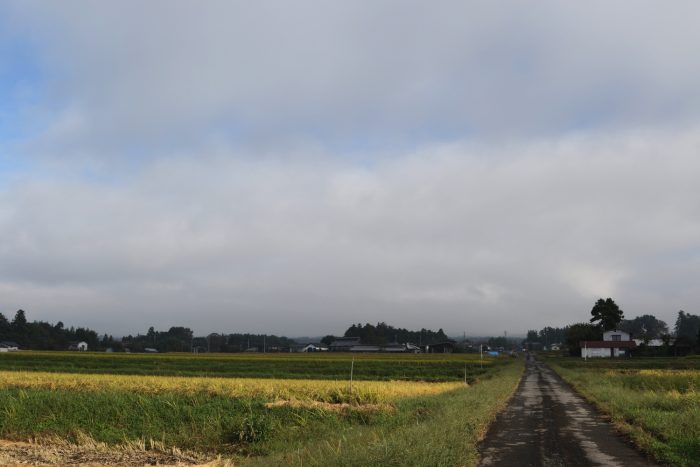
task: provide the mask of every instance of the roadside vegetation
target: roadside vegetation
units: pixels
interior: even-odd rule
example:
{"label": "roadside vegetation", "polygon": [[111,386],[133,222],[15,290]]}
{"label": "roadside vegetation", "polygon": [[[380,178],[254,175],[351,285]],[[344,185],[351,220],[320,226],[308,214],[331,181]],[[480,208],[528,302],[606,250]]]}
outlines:
{"label": "roadside vegetation", "polygon": [[619,429],[630,436],[636,445],[663,464],[675,466],[700,466],[700,358],[696,356],[677,358],[592,359],[587,361],[577,358],[547,358],[546,362],[585,397],[610,417]]}
{"label": "roadside vegetation", "polygon": [[[223,456],[236,462],[269,465],[471,465],[477,460],[476,443],[494,416],[515,389],[522,370],[522,360],[508,357],[486,359],[483,370],[476,357],[464,355],[356,355],[353,377],[359,377],[364,368],[372,370],[349,386],[350,355],[218,356],[163,355],[125,355],[17,353],[0,357],[4,369],[0,373],[0,437],[7,440],[102,445],[118,449],[124,446],[142,446],[145,452],[156,446],[162,452],[174,449],[210,457]],[[260,374],[270,371],[292,375],[296,372],[283,369],[285,364],[295,368],[306,365],[305,373],[314,379],[236,378],[241,368],[257,367]],[[198,373],[227,374],[223,377],[162,376],[163,368],[171,372],[190,371],[199,364]],[[18,371],[21,367],[45,368],[53,362],[59,371]],[[125,366],[132,374],[135,367],[145,375],[120,374]],[[87,374],[96,367],[100,372]]]}

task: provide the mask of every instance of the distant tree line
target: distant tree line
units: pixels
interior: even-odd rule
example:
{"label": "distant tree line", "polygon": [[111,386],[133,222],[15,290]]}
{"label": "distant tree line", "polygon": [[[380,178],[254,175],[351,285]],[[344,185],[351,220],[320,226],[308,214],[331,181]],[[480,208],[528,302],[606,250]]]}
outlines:
{"label": "distant tree line", "polygon": [[66,350],[70,344],[82,341],[86,342],[90,349],[100,349],[105,339],[100,339],[95,331],[85,328],[65,328],[61,320],[54,325],[47,322],[39,321],[28,322],[25,311],[20,309],[15,314],[11,322],[0,312],[0,342],[14,342],[22,348],[40,350]]}
{"label": "distant tree line", "polygon": [[568,328],[568,326],[563,328],[553,327],[548,326],[538,331],[536,330],[528,330],[527,333],[526,338],[523,342],[525,346],[533,347],[538,346],[549,346],[553,344],[560,344],[565,342]]}
{"label": "distant tree line", "polygon": [[159,352],[188,352],[192,350],[193,332],[191,329],[184,327],[172,327],[167,331],[156,331],[154,327],[150,327],[145,335],[139,334],[135,336],[130,335],[123,337],[120,345],[112,350],[119,351],[127,349],[133,352],[142,352],[148,349],[153,349]]}
{"label": "distant tree line", "polygon": [[[383,345],[394,342],[403,343],[411,343],[421,345],[432,344],[449,340],[448,336],[444,332],[442,328],[437,331],[428,330],[424,328],[418,331],[412,331],[402,328],[396,328],[383,322],[379,322],[376,326],[368,323],[364,325],[360,324],[353,324],[344,332],[344,337],[360,337],[360,341],[364,344]],[[333,336],[326,336],[321,342],[328,343],[332,342]]]}
{"label": "distant tree line", "polygon": [[54,325],[47,322],[39,321],[29,322],[24,310],[18,310],[11,322],[0,312],[0,342],[15,342],[21,349],[40,350],[67,350],[71,344],[83,341],[88,344],[88,350],[95,351],[111,350],[117,352],[124,351],[143,352],[147,349],[153,349],[159,352],[189,352],[193,350],[217,352],[239,352],[252,348],[259,351],[287,351],[297,343],[293,339],[273,335],[255,334],[213,334],[203,337],[194,337],[193,332],[190,328],[177,326],[164,331],[158,331],[151,326],[145,334],[129,335],[118,339],[106,334],[100,337],[96,331],[85,328],[65,328],[61,320]]}
{"label": "distant tree line", "polygon": [[207,336],[194,336],[191,329],[184,327],[172,327],[167,331],[156,331],[152,326],[145,335],[127,336],[123,338],[123,346],[134,352],[141,352],[147,349],[154,349],[160,352],[188,352],[192,351],[207,352],[220,352],[267,351],[271,352],[280,351],[288,351],[297,343],[292,339],[282,336],[261,334],[235,333],[228,334],[222,333],[212,333]]}
{"label": "distant tree line", "polygon": [[238,333],[224,334],[215,333],[208,336],[195,338],[195,345],[200,349],[215,352],[227,352],[258,351],[274,352],[283,351],[288,351],[297,344],[294,340],[284,336],[262,334]]}

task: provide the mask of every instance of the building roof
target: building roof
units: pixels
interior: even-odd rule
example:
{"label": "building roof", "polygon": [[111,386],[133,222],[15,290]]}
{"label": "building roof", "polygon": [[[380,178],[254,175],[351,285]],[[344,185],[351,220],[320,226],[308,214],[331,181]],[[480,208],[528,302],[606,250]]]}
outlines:
{"label": "building roof", "polygon": [[430,344],[428,344],[426,345],[432,347],[441,346],[453,346],[457,343],[456,342],[452,340],[448,340],[448,341],[435,342]]}
{"label": "building roof", "polygon": [[595,348],[635,348],[637,344],[633,341],[580,341],[580,347]]}
{"label": "building roof", "polygon": [[347,347],[359,344],[360,340],[360,337],[343,337],[341,338],[336,338],[332,343],[331,341],[330,347]]}
{"label": "building roof", "polygon": [[381,348],[380,346],[372,345],[353,345],[350,349],[351,352],[378,352],[382,349]]}

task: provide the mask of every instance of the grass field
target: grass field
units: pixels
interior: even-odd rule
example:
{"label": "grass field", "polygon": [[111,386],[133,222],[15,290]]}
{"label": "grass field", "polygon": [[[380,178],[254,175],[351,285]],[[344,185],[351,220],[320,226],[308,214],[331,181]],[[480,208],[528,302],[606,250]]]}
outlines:
{"label": "grass field", "polygon": [[545,361],[581,393],[609,415],[617,426],[629,435],[638,446],[666,465],[689,466],[700,466],[700,360],[696,357],[675,358],[590,359],[586,362],[579,358],[550,358]]}
{"label": "grass field", "polygon": [[16,353],[0,353],[0,370],[72,373],[179,376],[234,377],[301,379],[345,379],[349,376],[351,360],[355,359],[354,378],[358,380],[409,380],[432,381],[463,381],[466,364],[468,379],[472,379],[488,370],[489,365],[498,364],[497,360],[485,356],[482,370],[478,354],[362,354],[356,355],[333,353],[304,354],[300,353],[252,354],[137,354],[57,352],[20,352]]}
{"label": "grass field", "polygon": [[[473,355],[368,355],[356,356],[352,391],[348,380],[351,355],[238,355],[234,356],[57,354],[45,353],[14,354],[0,359],[0,437],[13,440],[42,439],[65,440],[73,443],[96,442],[114,446],[126,444],[147,446],[150,439],[164,446],[235,459],[237,464],[354,465],[432,465],[465,465],[475,463],[475,444],[494,415],[514,390],[522,370],[522,359],[486,359],[483,370]],[[300,368],[309,379],[279,379],[269,375],[298,375]],[[162,376],[168,374],[195,374],[199,376]],[[41,371],[53,363],[53,372]],[[464,384],[465,366],[469,385]]]}

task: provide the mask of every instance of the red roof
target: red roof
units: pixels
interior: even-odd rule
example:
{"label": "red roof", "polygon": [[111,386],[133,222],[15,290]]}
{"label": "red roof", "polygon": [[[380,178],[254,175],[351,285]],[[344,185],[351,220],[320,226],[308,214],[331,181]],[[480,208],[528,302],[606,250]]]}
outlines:
{"label": "red roof", "polygon": [[580,341],[580,347],[597,348],[636,348],[636,342],[631,340],[629,341]]}

